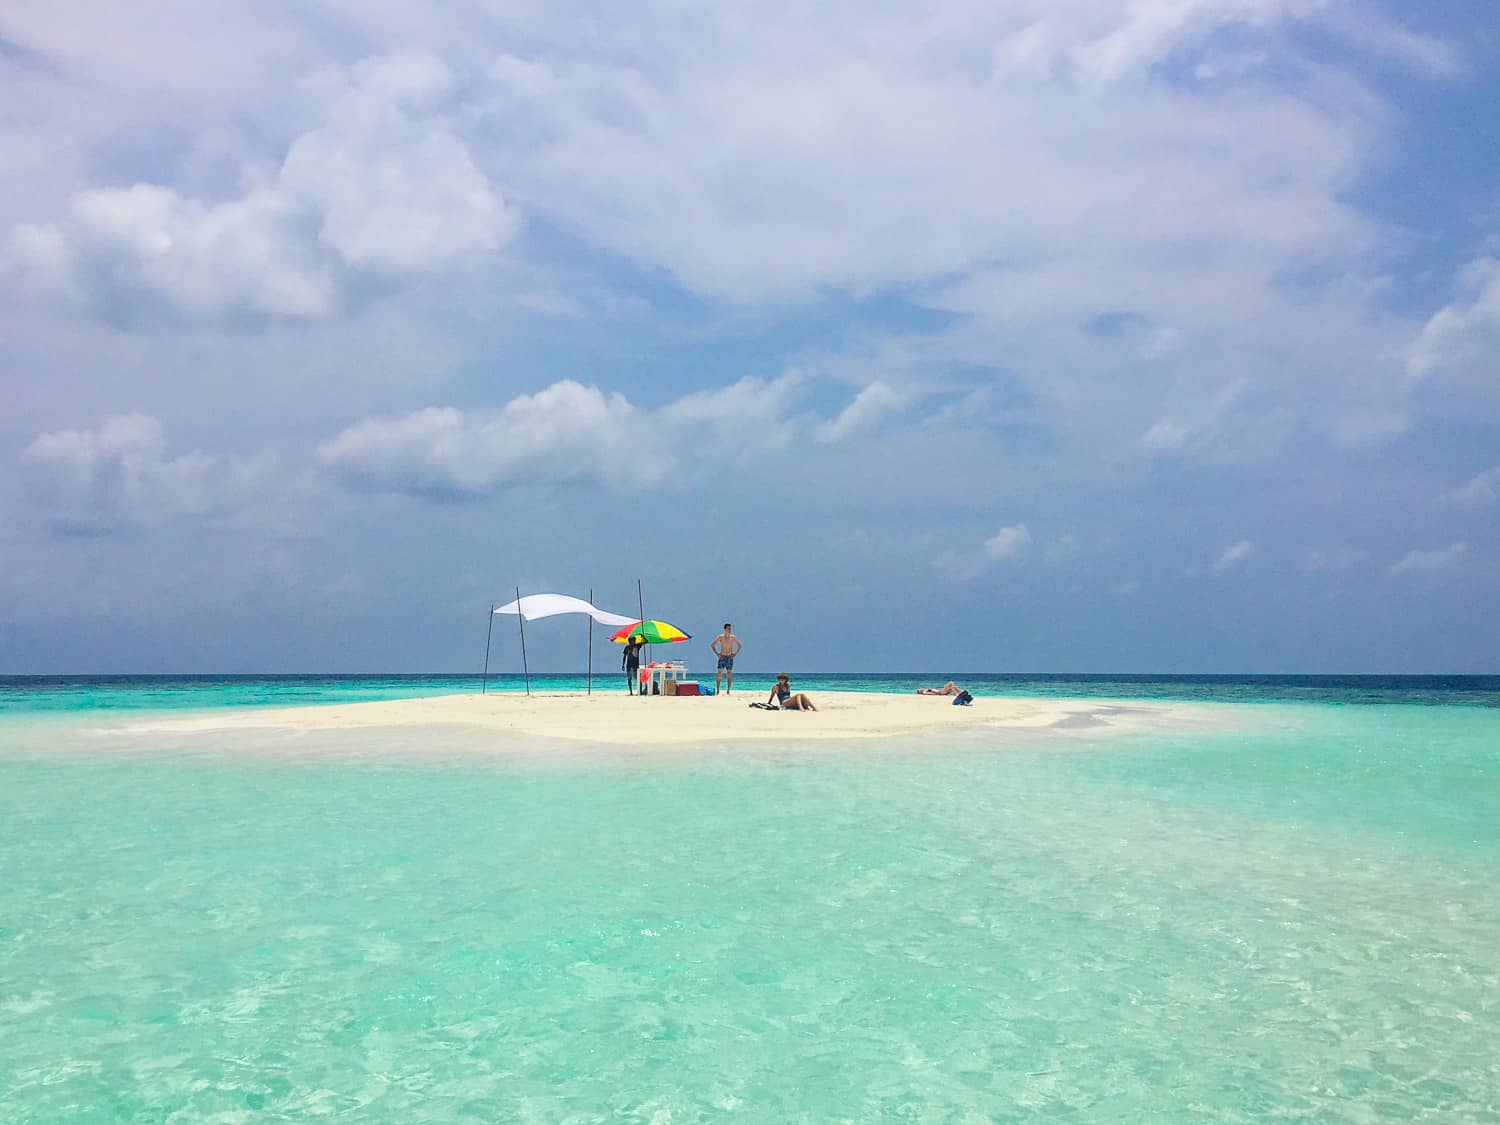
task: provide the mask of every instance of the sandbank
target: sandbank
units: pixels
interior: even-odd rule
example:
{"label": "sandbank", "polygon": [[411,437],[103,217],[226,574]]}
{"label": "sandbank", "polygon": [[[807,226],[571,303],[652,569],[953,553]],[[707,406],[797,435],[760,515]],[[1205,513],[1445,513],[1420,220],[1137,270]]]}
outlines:
{"label": "sandbank", "polygon": [[1207,722],[1208,705],[1088,699],[977,698],[969,707],[954,706],[950,698],[888,693],[815,691],[816,712],[767,712],[747,705],[765,697],[759,692],[700,698],[631,697],[621,693],[477,693],[388,701],[251,710],[226,710],[132,721],[125,727],[137,732],[194,733],[265,730],[304,732],[343,730],[460,729],[617,746],[660,746],[732,741],[788,741],[874,738],[931,731],[991,728],[1065,733],[1106,728],[1125,730]]}

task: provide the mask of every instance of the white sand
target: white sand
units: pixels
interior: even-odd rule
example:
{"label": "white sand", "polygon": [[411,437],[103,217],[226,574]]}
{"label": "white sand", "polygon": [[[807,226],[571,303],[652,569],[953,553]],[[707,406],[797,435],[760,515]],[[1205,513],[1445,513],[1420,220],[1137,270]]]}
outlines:
{"label": "white sand", "polygon": [[761,693],[698,698],[630,697],[621,693],[469,694],[405,700],[242,711],[226,710],[128,723],[128,730],[182,733],[261,730],[310,731],[365,729],[458,728],[622,746],[680,745],[732,740],[808,740],[868,738],[954,728],[1054,729],[1059,733],[1110,727],[1124,729],[1205,722],[1205,705],[1082,699],[977,698],[970,707],[954,706],[950,698],[899,694],[818,691],[809,693],[819,708],[818,712],[766,712],[747,705],[765,698]]}

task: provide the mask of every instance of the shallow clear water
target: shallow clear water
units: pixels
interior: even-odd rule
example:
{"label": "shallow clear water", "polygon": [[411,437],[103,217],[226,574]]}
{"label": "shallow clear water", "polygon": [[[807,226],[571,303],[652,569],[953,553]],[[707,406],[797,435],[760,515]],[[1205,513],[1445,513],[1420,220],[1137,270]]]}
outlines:
{"label": "shallow clear water", "polygon": [[91,715],[39,720],[36,709],[0,722],[0,1121],[279,1120],[333,1112],[358,1120],[973,1121],[1500,1120],[1500,711],[1483,705],[1278,703],[1226,708],[1222,729],[1183,732],[974,733],[884,743],[626,752],[580,747],[495,748],[449,732],[416,745],[366,732],[164,739],[90,734]]}
{"label": "shallow clear water", "polygon": [[[622,675],[599,670],[590,680],[579,674],[491,674],[485,679],[469,674],[374,675],[0,676],[0,716],[127,710],[169,710],[341,703],[420,697],[476,691],[583,691],[587,685],[600,692],[624,690]],[[1416,703],[1500,707],[1500,676],[1313,676],[970,674],[943,671],[905,674],[793,673],[799,690],[909,691],[955,679],[978,694],[1027,697],[1112,698],[1234,702],[1318,702],[1348,705]],[[738,674],[741,687],[767,690],[773,676],[742,669]],[[711,671],[695,667],[698,676],[712,683]]]}

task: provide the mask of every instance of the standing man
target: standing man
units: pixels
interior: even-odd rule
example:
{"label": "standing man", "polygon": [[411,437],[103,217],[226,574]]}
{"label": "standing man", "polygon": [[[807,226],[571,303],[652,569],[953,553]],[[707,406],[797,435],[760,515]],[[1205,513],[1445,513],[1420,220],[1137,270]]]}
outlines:
{"label": "standing man", "polygon": [[[640,666],[640,651],[644,644],[644,638],[640,635],[632,635],[623,651],[622,658],[622,666],[627,682],[627,694],[634,694]],[[644,687],[640,694],[645,695]]]}
{"label": "standing man", "polygon": [[723,633],[714,639],[711,646],[712,650],[717,657],[717,666],[715,688],[717,693],[727,672],[727,685],[724,689],[726,694],[732,690],[734,661],[735,657],[743,648],[739,639],[733,634],[731,624],[725,623]]}

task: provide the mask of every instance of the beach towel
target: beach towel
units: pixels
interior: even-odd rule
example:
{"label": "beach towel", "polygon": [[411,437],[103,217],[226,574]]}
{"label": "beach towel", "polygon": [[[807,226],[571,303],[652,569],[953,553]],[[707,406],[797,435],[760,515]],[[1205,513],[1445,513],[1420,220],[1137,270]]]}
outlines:
{"label": "beach towel", "polygon": [[772,711],[777,711],[781,708],[771,704],[763,702],[753,702],[748,705],[751,708]]}

